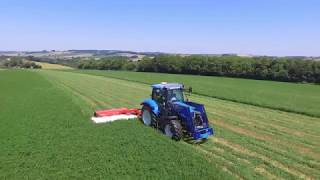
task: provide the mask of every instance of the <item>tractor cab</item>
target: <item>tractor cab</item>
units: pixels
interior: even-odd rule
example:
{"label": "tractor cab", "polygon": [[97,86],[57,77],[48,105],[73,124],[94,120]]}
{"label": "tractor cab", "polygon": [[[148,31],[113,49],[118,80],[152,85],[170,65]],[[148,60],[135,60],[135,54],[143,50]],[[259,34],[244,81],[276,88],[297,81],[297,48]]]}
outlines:
{"label": "tractor cab", "polygon": [[180,102],[184,102],[184,92],[183,94],[184,86],[181,84],[173,83],[167,84],[169,83],[160,83],[162,84],[158,84],[152,85],[152,99],[157,102],[158,105],[169,102],[173,102],[177,101]]}

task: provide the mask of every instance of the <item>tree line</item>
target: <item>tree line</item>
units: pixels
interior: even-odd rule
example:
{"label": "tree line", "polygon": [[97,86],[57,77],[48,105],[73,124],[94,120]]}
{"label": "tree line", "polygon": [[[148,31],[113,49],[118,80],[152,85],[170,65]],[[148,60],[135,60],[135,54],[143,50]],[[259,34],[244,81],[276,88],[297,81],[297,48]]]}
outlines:
{"label": "tree line", "polygon": [[19,68],[34,69],[38,69],[42,68],[42,67],[34,62],[33,62],[26,60],[22,57],[1,57],[0,59],[2,63],[1,64],[3,67],[8,68]]}
{"label": "tree line", "polygon": [[80,69],[88,69],[107,70],[123,70],[136,71],[137,69],[138,62],[129,61],[131,60],[127,57],[123,56],[112,56],[110,57],[105,57],[97,60],[95,59],[83,60],[79,61],[78,66],[76,66]]}
{"label": "tree line", "polygon": [[134,62],[125,57],[115,57],[103,58],[99,60],[84,60],[79,62],[78,68],[83,69],[115,70],[125,70],[145,72],[176,73],[174,74],[188,74],[212,76],[221,76],[269,80],[295,82],[301,82],[320,83],[320,62],[312,60],[305,60],[301,58],[291,58],[269,57],[250,57],[228,56],[202,56],[198,55],[192,56],[164,55],[160,55],[152,58],[150,57],[146,57],[139,61]]}

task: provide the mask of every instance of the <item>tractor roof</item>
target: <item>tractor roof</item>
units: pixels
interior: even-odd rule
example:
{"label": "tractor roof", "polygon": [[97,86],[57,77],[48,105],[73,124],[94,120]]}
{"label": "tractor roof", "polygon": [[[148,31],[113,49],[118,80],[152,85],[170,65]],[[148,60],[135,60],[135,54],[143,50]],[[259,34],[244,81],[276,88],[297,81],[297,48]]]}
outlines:
{"label": "tractor roof", "polygon": [[152,88],[156,88],[163,89],[161,88],[174,89],[182,89],[183,87],[183,85],[178,83],[159,83],[161,84],[156,84],[152,85]]}

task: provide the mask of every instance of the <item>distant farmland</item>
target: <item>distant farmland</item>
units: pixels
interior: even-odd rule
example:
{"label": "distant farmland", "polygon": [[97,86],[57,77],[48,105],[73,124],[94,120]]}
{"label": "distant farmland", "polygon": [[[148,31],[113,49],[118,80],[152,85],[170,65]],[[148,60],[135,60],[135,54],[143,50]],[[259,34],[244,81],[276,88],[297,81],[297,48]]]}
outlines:
{"label": "distant farmland", "polygon": [[69,70],[74,68],[71,68],[71,67],[58,64],[55,64],[43,62],[34,62],[39,65],[40,65],[42,69],[52,69],[65,70]]}
{"label": "distant farmland", "polygon": [[[9,178],[79,178],[123,178],[190,179],[320,179],[320,118],[295,113],[285,112],[279,109],[314,115],[318,116],[319,86],[224,78],[144,73],[87,71],[51,71],[47,70],[27,71],[0,71],[0,80],[3,86],[0,90],[0,107],[1,121],[0,132],[2,149],[0,156],[0,177],[4,179]],[[150,82],[171,81],[182,82],[192,86],[196,94],[191,96],[191,100],[205,104],[210,122],[215,128],[216,136],[210,138],[206,144],[194,145],[183,142],[174,142],[152,129],[144,126],[136,120],[99,125],[92,124],[89,119],[94,109],[121,107],[139,107],[140,101],[150,95]],[[274,109],[255,106],[249,104],[274,107]]]}

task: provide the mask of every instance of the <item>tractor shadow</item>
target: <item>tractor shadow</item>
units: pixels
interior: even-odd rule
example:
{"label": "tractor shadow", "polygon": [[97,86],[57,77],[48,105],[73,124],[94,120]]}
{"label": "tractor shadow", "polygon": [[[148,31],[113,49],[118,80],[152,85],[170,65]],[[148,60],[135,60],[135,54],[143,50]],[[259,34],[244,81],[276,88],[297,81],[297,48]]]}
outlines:
{"label": "tractor shadow", "polygon": [[183,141],[189,144],[194,144],[199,145],[197,144],[202,144],[208,141],[208,139],[194,140],[193,138],[187,137],[182,139],[184,140]]}

